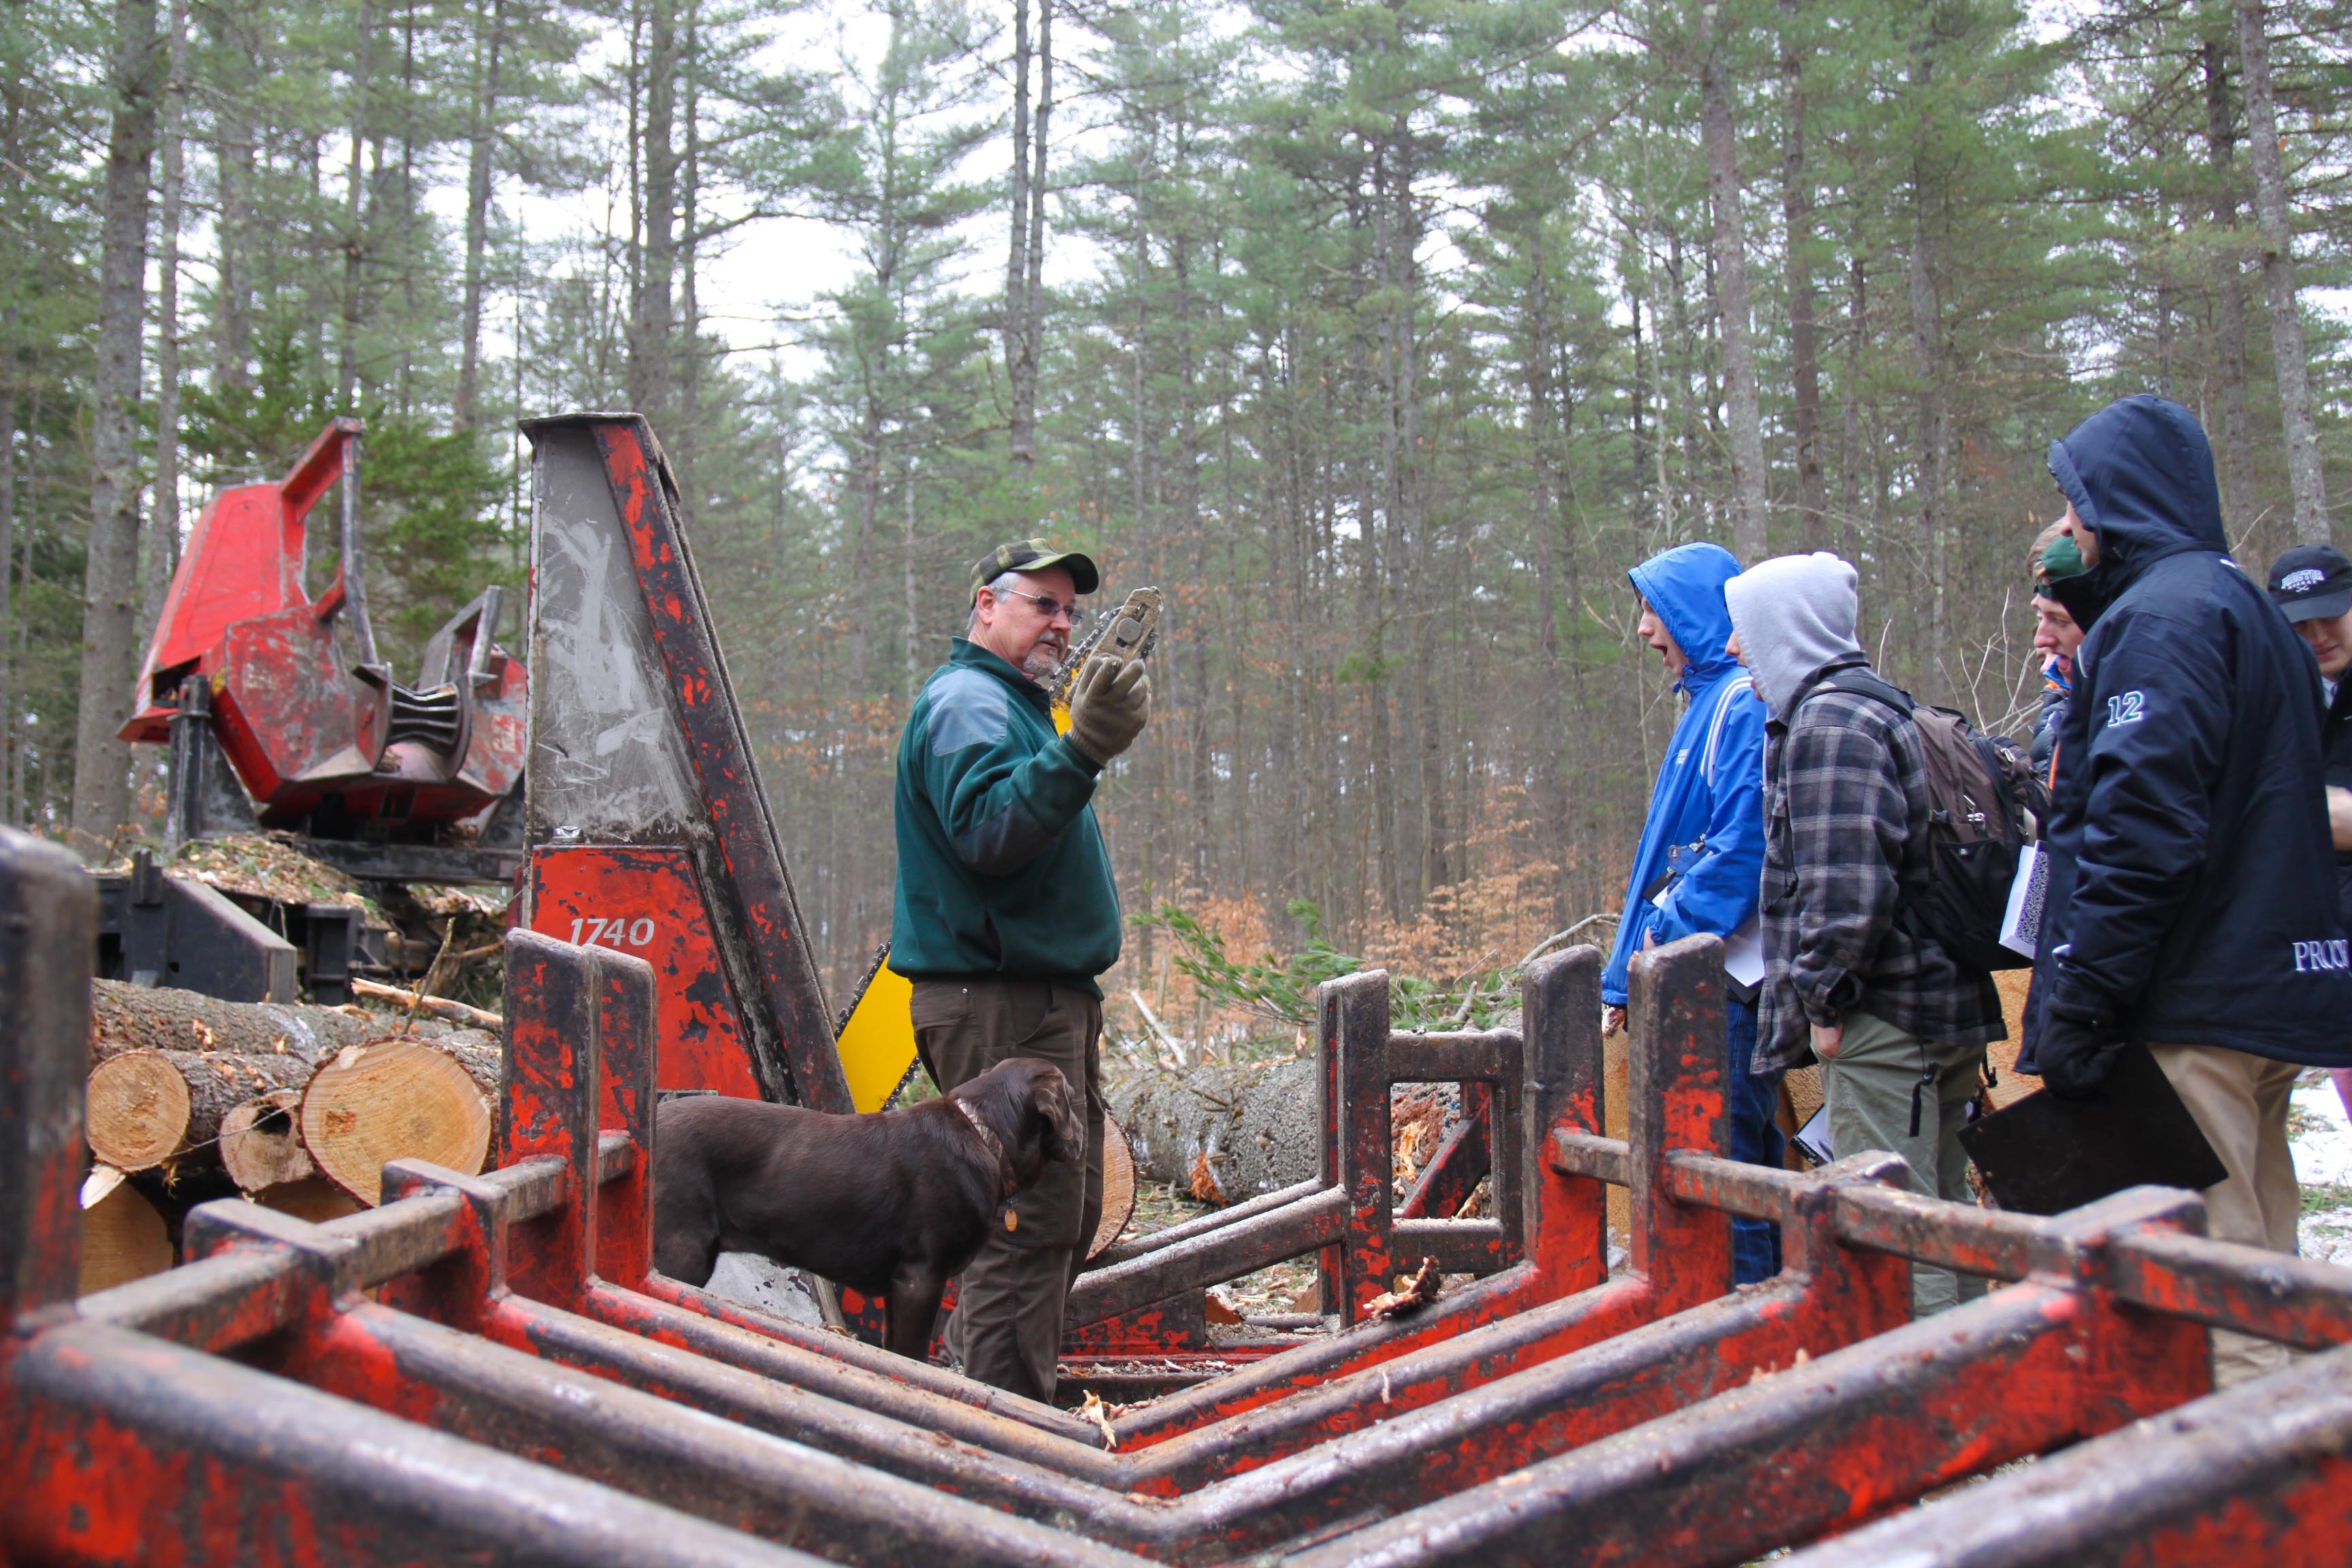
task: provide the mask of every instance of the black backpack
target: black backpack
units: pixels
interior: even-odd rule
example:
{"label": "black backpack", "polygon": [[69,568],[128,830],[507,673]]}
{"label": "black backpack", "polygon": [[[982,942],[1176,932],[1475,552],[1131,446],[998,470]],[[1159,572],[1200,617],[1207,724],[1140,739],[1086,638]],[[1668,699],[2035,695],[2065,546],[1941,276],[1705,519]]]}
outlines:
{"label": "black backpack", "polygon": [[2034,961],[1999,940],[2024,845],[2049,810],[2049,792],[2018,748],[2004,739],[1978,732],[1957,710],[1922,705],[1864,666],[1830,674],[1813,690],[1835,689],[1871,698],[1913,720],[1927,758],[1931,805],[1927,881],[1903,892],[1896,917],[1911,933],[1932,940],[1963,968],[1986,971],[2027,967]]}

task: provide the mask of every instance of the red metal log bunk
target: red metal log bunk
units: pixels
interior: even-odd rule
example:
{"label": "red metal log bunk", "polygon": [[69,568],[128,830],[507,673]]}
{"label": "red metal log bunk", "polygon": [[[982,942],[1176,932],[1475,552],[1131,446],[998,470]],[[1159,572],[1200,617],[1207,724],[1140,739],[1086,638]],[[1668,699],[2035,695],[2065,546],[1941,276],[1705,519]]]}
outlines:
{"label": "red metal log bunk", "polygon": [[[633,958],[519,932],[510,942],[507,1166],[476,1179],[414,1163],[389,1169],[383,1207],[318,1226],[234,1202],[195,1211],[183,1268],[75,1302],[89,884],[63,856],[14,834],[0,841],[0,1002],[20,1026],[0,1037],[0,1234],[11,1334],[0,1343],[0,1538],[16,1562],[510,1562],[958,1563],[1618,1562],[1722,1563],[1819,1541],[1798,1563],[2336,1562],[2352,1541],[2340,1457],[2351,1414],[2352,1274],[2203,1239],[2193,1195],[2142,1189],[2050,1221],[1940,1204],[1899,1189],[1883,1155],[1800,1176],[1721,1160],[1717,959],[1702,940],[1639,962],[1630,1138],[1601,1138],[1589,950],[1536,967],[1516,1084],[1499,1038],[1391,1036],[1373,983],[1335,985],[1324,1004],[1341,1102],[1371,1122],[1389,1075],[1477,1073],[1518,1116],[1528,1258],[1413,1321],[1364,1325],[1208,1384],[1128,1421],[1116,1452],[1090,1425],[658,1280],[646,1270],[656,976]],[[2204,1327],[2214,1324],[2328,1352],[2285,1374],[2210,1395]],[[1291,1237],[1360,1253],[1342,1278],[1370,1278],[1372,1248],[1414,1234],[1370,1204],[1362,1159],[1342,1161],[1343,1211]],[[1784,1225],[1790,1268],[1768,1285],[1727,1291],[1727,1214]],[[1911,1260],[2017,1281],[1941,1318],[1906,1322]],[[1612,1281],[1596,1268],[1602,1183],[1632,1188],[1633,1264]],[[1924,1509],[1912,1502],[2014,1458],[2068,1451]],[[1329,1207],[1312,1191],[1259,1211]]]}

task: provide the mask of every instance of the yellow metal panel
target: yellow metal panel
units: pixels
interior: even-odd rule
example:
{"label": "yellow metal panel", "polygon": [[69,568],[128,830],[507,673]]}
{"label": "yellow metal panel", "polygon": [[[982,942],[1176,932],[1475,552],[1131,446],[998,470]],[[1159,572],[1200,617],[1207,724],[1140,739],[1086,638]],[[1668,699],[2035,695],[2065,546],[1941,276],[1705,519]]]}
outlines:
{"label": "yellow metal panel", "polygon": [[837,1053],[857,1111],[877,1111],[885,1106],[917,1059],[910,1012],[912,984],[884,963],[870,978],[836,1039]]}

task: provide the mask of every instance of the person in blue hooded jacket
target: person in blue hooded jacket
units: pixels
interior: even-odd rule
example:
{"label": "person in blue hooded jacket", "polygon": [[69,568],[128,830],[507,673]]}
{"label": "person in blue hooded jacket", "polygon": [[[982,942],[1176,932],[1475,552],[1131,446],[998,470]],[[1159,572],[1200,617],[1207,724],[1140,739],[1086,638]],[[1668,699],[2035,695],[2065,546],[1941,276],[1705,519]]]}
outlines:
{"label": "person in blue hooded jacket", "polygon": [[[2204,1195],[2212,1237],[2289,1253],[2296,1250],[2299,1194],[2285,1125],[2299,1066],[2352,1066],[2352,966],[2338,907],[2320,749],[2320,674],[2310,650],[2262,590],[2229,559],[2210,444],[2194,416],[2179,405],[2144,395],[2114,402],[2049,448],[2098,611],[2077,653],[2046,846],[2052,862],[2033,988],[2038,1022],[2023,1068],[2062,1096],[2094,1096],[2124,1042],[2147,1044],[2230,1173]],[[2216,1332],[2216,1380],[2231,1383],[2282,1363],[2283,1349]]]}
{"label": "person in blue hooded jacket", "polygon": [[[1629,961],[1638,950],[1704,932],[1754,944],[1764,848],[1762,781],[1766,710],[1741,666],[1724,650],[1732,630],[1723,584],[1742,570],[1734,555],[1712,543],[1690,543],[1660,553],[1628,573],[1643,608],[1638,633],[1661,658],[1687,702],[1661,767],[1631,873],[1615,946],[1601,980],[1610,1032],[1623,1022]],[[1736,1159],[1777,1166],[1781,1163],[1782,1140],[1774,1117],[1780,1073],[1751,1074],[1757,1020],[1753,973],[1746,985],[1727,975],[1729,1151]],[[1769,1221],[1741,1218],[1732,1222],[1736,1280],[1745,1285],[1780,1272],[1780,1231]]]}

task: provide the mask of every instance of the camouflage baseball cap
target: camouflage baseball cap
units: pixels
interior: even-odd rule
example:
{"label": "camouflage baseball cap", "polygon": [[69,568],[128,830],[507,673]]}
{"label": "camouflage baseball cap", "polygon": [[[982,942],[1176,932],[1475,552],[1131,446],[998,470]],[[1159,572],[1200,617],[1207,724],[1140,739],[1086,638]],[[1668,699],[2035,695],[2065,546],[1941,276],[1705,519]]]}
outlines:
{"label": "camouflage baseball cap", "polygon": [[1098,589],[1100,578],[1097,565],[1089,556],[1075,551],[1055,551],[1048,542],[1037,538],[1000,544],[974,563],[970,584],[972,595],[1007,571],[1034,572],[1058,565],[1071,573],[1076,592],[1087,595]]}

